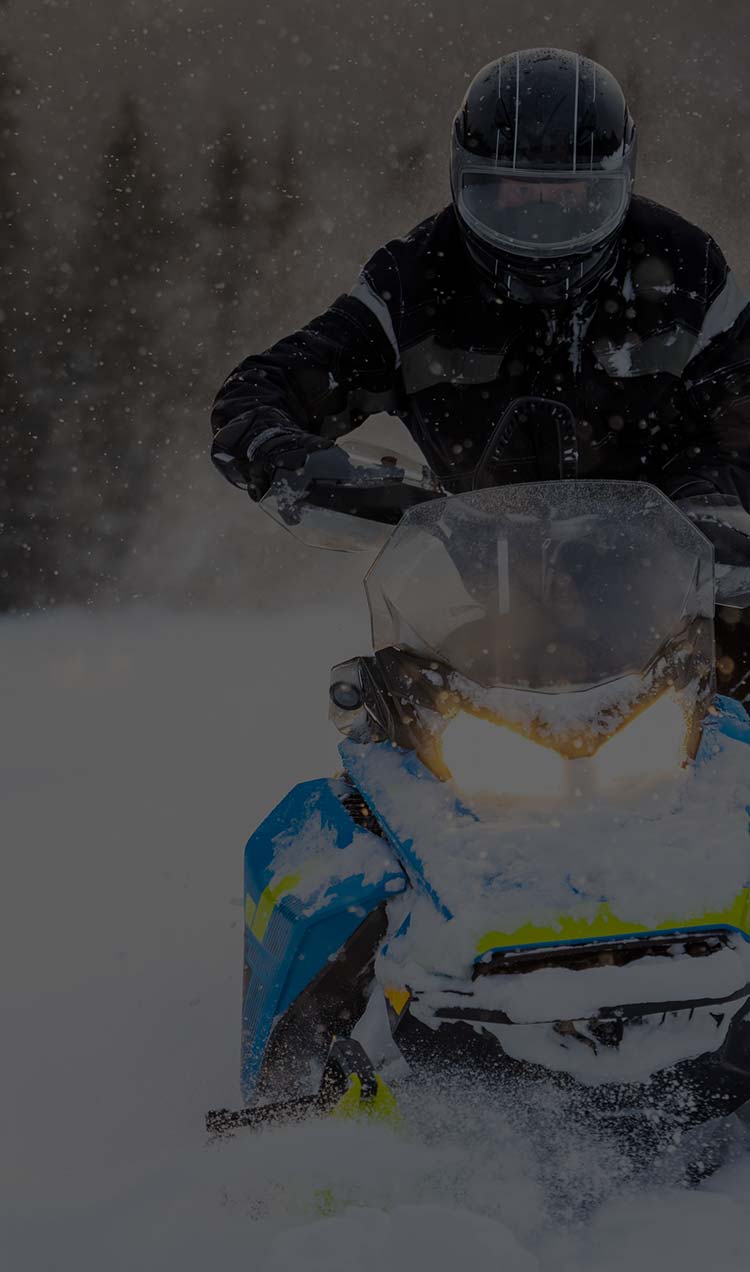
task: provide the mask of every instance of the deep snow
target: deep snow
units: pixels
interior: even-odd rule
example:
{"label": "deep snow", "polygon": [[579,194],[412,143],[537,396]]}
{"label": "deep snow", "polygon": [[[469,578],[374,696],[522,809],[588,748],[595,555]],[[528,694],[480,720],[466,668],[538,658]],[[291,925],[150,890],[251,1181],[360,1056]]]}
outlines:
{"label": "deep snow", "polygon": [[261,619],[164,612],[141,607],[98,616],[73,612],[0,624],[3,733],[2,1003],[2,1266],[15,1272],[75,1268],[76,1272],[247,1267],[275,1272],[402,1272],[420,1266],[439,1272],[463,1265],[529,1272],[618,1272],[635,1267],[663,1272],[746,1272],[750,1258],[746,1216],[750,1189],[750,1156],[724,1168],[697,1192],[632,1180],[625,1163],[595,1144],[585,1127],[569,1127],[555,1105],[504,1118],[473,1107],[424,1109],[424,1134],[326,1122],[207,1145],[201,1121],[207,1107],[237,1103],[242,851],[248,832],[293,782],[335,770],[337,736],[326,722],[328,667],[367,646],[365,602],[357,601],[348,610],[297,612]]}

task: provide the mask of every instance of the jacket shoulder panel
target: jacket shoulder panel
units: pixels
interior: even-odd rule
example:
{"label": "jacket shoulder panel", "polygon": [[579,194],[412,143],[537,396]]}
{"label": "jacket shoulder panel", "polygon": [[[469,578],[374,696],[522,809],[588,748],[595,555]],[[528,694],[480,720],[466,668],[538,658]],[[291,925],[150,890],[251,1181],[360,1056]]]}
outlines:
{"label": "jacket shoulder panel", "polygon": [[623,230],[623,236],[634,292],[655,297],[672,295],[690,303],[692,321],[708,309],[725,286],[729,270],[722,251],[711,235],[672,210],[640,196],[634,196]]}
{"label": "jacket shoulder panel", "polygon": [[406,235],[388,242],[374,254],[363,268],[361,279],[374,295],[386,302],[400,350],[423,336],[425,324],[434,328],[438,312],[472,290],[465,268],[464,257],[452,205],[423,221]]}
{"label": "jacket shoulder panel", "polygon": [[598,363],[614,378],[646,376],[663,372],[680,379],[686,368],[716,334],[732,326],[745,303],[717,243],[708,234],[668,208],[636,196],[626,219],[614,275],[609,285],[602,289],[596,321],[591,332],[591,342]]}

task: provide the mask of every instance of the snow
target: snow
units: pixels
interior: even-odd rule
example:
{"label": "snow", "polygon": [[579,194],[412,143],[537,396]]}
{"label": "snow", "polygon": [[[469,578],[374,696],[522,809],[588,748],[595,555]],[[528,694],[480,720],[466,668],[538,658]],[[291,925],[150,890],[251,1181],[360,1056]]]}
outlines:
{"label": "snow", "polygon": [[413,855],[428,864],[428,880],[454,919],[446,924],[438,908],[427,901],[415,912],[405,943],[410,957],[424,967],[455,974],[462,961],[469,965],[479,939],[491,931],[512,932],[532,920],[538,926],[556,925],[560,913],[593,919],[605,898],[620,921],[652,929],[664,927],[671,914],[678,920],[728,908],[747,884],[750,853],[746,814],[748,770],[747,752],[743,743],[728,739],[722,753],[687,774],[683,780],[637,790],[635,783],[622,799],[575,805],[539,803],[500,807],[494,818],[478,822],[456,804],[456,792],[450,783],[439,784],[404,767],[396,749],[348,746],[350,771],[374,794],[379,810]]}
{"label": "snow", "polygon": [[477,706],[491,712],[508,723],[528,727],[532,725],[547,737],[590,728],[600,735],[615,731],[632,712],[638,700],[647,697],[652,686],[657,686],[666,669],[660,659],[646,676],[633,674],[587,688],[585,694],[577,690],[561,693],[539,694],[522,689],[501,687],[487,688],[476,685],[454,671],[449,677],[449,687]]}
{"label": "snow", "polygon": [[[604,1082],[629,1083],[646,1082],[654,1074],[682,1061],[690,1060],[720,1047],[728,1033],[733,1013],[731,1009],[719,1024],[708,1006],[674,1016],[648,1016],[637,1030],[627,1031],[617,1049],[598,1048],[596,1054],[590,1046],[568,1047],[552,1025],[488,1025],[488,1029],[497,1037],[506,1053],[515,1058],[570,1074],[583,1086],[594,1087]],[[576,1027],[583,1037],[590,1036],[584,1022]]]}
{"label": "snow", "polygon": [[518,1272],[538,1272],[538,1261],[521,1246],[510,1230],[495,1221],[456,1210],[445,1210],[436,1206],[419,1206],[397,1206],[389,1214],[367,1209],[353,1209],[349,1215],[286,1234],[279,1242],[268,1269],[283,1272],[301,1263],[320,1272],[349,1272],[354,1267],[366,1272],[380,1272],[384,1267],[405,1266],[404,1249],[411,1250],[410,1258],[414,1258],[414,1233],[420,1233],[418,1254],[422,1267],[452,1269],[469,1259],[481,1266],[491,1259],[496,1264],[500,1261]]}
{"label": "snow", "polygon": [[750,966],[742,943],[739,949],[725,948],[708,958],[697,960],[688,956],[668,958],[646,957],[623,967],[606,966],[591,968],[587,975],[564,968],[544,968],[522,974],[480,978],[474,986],[473,1003],[480,1007],[500,1007],[515,1021],[523,1022],[583,1019],[595,1013],[605,1004],[615,1005],[678,1001],[687,987],[693,999],[727,997],[746,984],[750,975]]}
{"label": "snow", "polygon": [[[290,876],[297,877],[293,890],[295,898],[303,904],[304,913],[310,913],[325,906],[333,885],[353,876],[360,876],[363,887],[378,882],[387,874],[394,872],[393,856],[384,848],[374,847],[372,836],[366,831],[355,831],[344,855],[337,846],[335,834],[329,826],[323,827],[321,813],[312,814],[302,831],[294,836],[279,835],[274,842],[274,872],[269,886],[274,889]],[[393,879],[387,891],[400,892],[406,886],[403,879]]]}
{"label": "snow", "polygon": [[[347,767],[402,846],[401,854],[416,888],[391,905],[388,941],[375,963],[381,985],[408,986],[413,994],[411,1010],[427,1027],[436,1027],[436,1010],[456,1005],[455,992],[472,993],[472,1005],[506,1014],[515,1024],[490,1026],[506,1050],[516,1058],[573,1074],[582,1083],[646,1081],[656,1071],[719,1046],[750,979],[750,946],[738,936],[727,948],[699,961],[675,948],[671,957],[647,958],[625,968],[543,969],[471,982],[476,951],[494,944],[488,933],[515,933],[530,924],[560,933],[560,915],[592,922],[605,902],[624,928],[658,930],[726,911],[747,885],[750,863],[747,817],[748,761],[745,745],[728,737],[709,762],[699,763],[677,780],[633,784],[617,796],[552,803],[542,800],[483,806],[481,821],[459,803],[451,783],[436,783],[424,769],[410,771],[395,748],[346,745]],[[641,1028],[611,1052],[571,1043],[552,1027],[560,1019],[584,1021],[602,1008],[631,1004],[736,999],[719,1028],[709,1008],[698,1008],[690,1019],[655,1016],[655,1028]]]}
{"label": "snow", "polygon": [[3,698],[4,877],[2,890],[3,1072],[2,1265],[16,1272],[116,1272],[252,1268],[254,1272],[406,1272],[418,1267],[453,1272],[458,1263],[524,1272],[619,1272],[635,1267],[671,1272],[746,1272],[750,1157],[741,1156],[694,1192],[665,1177],[640,1179],[584,1125],[568,1124],[556,1101],[502,1110],[434,1098],[399,1130],[327,1121],[206,1144],[203,1111],[238,1100],[242,852],[248,832],[294,782],[337,771],[336,736],[326,722],[328,667],[367,645],[365,605],[268,618],[166,613],[143,607],[101,615],[70,613],[0,624],[0,670]]}

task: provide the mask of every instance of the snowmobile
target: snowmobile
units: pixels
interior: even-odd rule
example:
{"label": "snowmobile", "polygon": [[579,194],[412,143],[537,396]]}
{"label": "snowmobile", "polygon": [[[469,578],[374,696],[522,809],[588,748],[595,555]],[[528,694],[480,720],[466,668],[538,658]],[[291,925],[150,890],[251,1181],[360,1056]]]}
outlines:
{"label": "snowmobile", "polygon": [[[715,607],[750,605],[750,519],[740,507],[705,494],[677,505],[646,482],[558,479],[531,484],[493,485],[493,438],[465,490],[445,494],[428,472],[391,456],[324,450],[274,484],[261,506],[304,542],[339,550],[366,549],[374,559],[365,576],[374,650],[332,668],[330,716],[342,735],[340,775],[297,785],[251,836],[245,852],[241,1082],[245,1108],[208,1114],[213,1133],[336,1109],[392,1114],[406,1083],[480,1079],[493,1090],[542,1081],[580,1092],[596,1115],[615,1122],[669,1116],[690,1127],[750,1109],[750,718],[742,705],[715,691],[713,628]],[[532,414],[540,434],[572,435],[559,405],[524,399],[498,425],[498,437]]]}

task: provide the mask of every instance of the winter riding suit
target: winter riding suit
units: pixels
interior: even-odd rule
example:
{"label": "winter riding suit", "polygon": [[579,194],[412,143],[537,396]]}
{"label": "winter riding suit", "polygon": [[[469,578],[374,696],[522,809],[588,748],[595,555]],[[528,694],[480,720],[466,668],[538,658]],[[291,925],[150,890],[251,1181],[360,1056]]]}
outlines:
{"label": "winter riding suit", "polygon": [[301,468],[309,451],[330,445],[376,411],[398,415],[447,491],[467,489],[488,439],[511,401],[528,395],[556,399],[573,410],[575,435],[557,437],[549,420],[510,429],[495,457],[497,484],[569,476],[648,480],[674,497],[719,491],[750,505],[750,308],[712,237],[664,207],[632,194],[637,135],[621,89],[609,72],[586,57],[543,48],[501,57],[477,74],[454,121],[451,163],[452,203],[408,234],[385,245],[366,264],[355,287],[304,328],[242,362],[225,381],[214,403],[212,459],[226,478],[260,498],[278,468]]}

